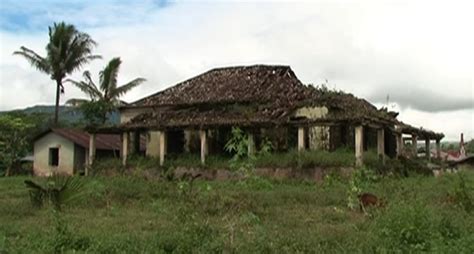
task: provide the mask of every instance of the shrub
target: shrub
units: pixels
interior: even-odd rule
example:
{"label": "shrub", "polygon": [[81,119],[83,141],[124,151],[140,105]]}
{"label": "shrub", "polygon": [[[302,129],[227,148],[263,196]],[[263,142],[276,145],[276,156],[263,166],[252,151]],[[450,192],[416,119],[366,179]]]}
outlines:
{"label": "shrub", "polygon": [[398,252],[429,251],[430,249],[431,239],[436,238],[435,225],[433,222],[434,214],[433,216],[432,211],[419,204],[410,205],[403,203],[390,205],[388,212],[385,214],[380,214],[376,222],[375,232],[377,233],[381,244],[380,248],[377,252]]}
{"label": "shrub", "polygon": [[117,158],[106,158],[102,159],[96,159],[91,167],[90,172],[91,175],[109,175],[107,176],[121,174],[124,172],[125,168],[122,164],[121,160]]}
{"label": "shrub", "polygon": [[256,159],[256,166],[259,167],[286,168],[298,166],[297,167],[301,168],[328,167],[346,167],[353,166],[355,161],[353,153],[345,149],[340,149],[331,152],[322,150],[309,150],[303,151],[291,150],[285,153],[270,153],[259,156]]}

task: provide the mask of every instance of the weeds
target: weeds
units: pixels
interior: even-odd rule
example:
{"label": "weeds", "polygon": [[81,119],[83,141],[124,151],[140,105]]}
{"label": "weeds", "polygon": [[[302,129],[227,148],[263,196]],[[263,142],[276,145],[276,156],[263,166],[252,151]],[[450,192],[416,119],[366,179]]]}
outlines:
{"label": "weeds", "polygon": [[457,173],[458,177],[457,182],[454,189],[453,195],[455,199],[457,204],[467,212],[469,213],[474,211],[474,203],[472,191],[472,187],[468,186],[467,180],[465,174],[461,173]]}
{"label": "weeds", "polygon": [[293,180],[273,181],[263,178],[248,178],[242,181],[195,181],[191,197],[181,193],[177,183],[158,179],[153,181],[136,176],[88,177],[83,179],[92,182],[87,185],[91,193],[61,212],[51,213],[54,209],[35,209],[28,204],[28,193],[23,186],[24,177],[0,178],[0,253],[75,253],[275,253],[416,253],[423,252],[446,253],[474,253],[474,213],[468,213],[456,202],[450,206],[441,202],[446,193],[466,192],[471,199],[474,174],[466,171],[463,184],[455,174],[438,178],[421,176],[411,177],[374,177],[373,170],[365,168],[353,173],[353,182],[360,190],[381,193],[389,201],[384,209],[375,209],[369,217],[346,208],[348,187],[344,179],[335,180],[323,187],[318,184]]}

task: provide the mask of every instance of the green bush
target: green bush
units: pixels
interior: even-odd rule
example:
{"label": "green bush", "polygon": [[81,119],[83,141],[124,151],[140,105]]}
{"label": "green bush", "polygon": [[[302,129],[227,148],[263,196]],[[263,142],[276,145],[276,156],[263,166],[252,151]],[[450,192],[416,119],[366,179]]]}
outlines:
{"label": "green bush", "polygon": [[91,175],[114,175],[121,174],[124,172],[125,168],[123,167],[121,159],[117,158],[107,158],[103,159],[96,159],[91,167],[90,172]]}
{"label": "green bush", "polygon": [[431,239],[435,237],[433,221],[433,212],[420,204],[409,205],[404,203],[399,204],[392,204],[387,213],[379,216],[376,225],[377,233],[380,241],[383,242],[383,251],[396,252],[400,251],[404,252],[423,251],[429,251],[431,247]]}

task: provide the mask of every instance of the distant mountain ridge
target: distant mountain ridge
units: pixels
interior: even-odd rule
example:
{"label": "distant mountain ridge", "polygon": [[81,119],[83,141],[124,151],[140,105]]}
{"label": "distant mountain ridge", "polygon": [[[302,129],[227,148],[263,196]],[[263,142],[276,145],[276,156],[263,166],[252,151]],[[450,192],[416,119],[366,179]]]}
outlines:
{"label": "distant mountain ridge", "polygon": [[[79,108],[70,106],[60,106],[59,111],[59,121],[63,123],[76,124],[83,122],[84,118],[82,113]],[[37,105],[29,107],[22,109],[18,109],[7,111],[0,111],[0,115],[3,114],[13,112],[23,113],[28,115],[35,114],[42,114],[50,118],[53,118],[55,110],[55,105]],[[118,124],[120,121],[120,115],[118,111],[116,111],[108,115],[107,123],[112,124]]]}

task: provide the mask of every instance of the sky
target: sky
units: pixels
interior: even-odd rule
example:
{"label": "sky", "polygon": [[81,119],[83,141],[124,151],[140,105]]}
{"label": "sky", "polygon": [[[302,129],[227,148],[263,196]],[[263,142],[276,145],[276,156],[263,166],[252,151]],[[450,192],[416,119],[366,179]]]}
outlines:
{"label": "sky", "polygon": [[[474,3],[467,1],[416,1],[347,1],[192,1],[140,0],[134,1],[112,0],[77,0],[73,1],[43,0],[1,0],[0,8],[0,111],[22,108],[35,105],[54,104],[55,90],[54,82],[46,75],[32,68],[25,59],[11,54],[23,45],[44,56],[48,38],[48,26],[61,21],[73,24],[81,31],[89,34],[98,44],[94,52],[103,56],[72,75],[73,79],[80,80],[83,70],[90,70],[94,79],[110,59],[120,56],[123,62],[119,75],[119,85],[138,77],[146,78],[147,82],[124,96],[124,100],[130,102],[171,86],[179,82],[213,68],[232,65],[275,64],[289,65],[303,83],[317,85],[327,82],[329,88],[345,91],[366,99],[378,107],[385,106],[400,113],[398,119],[416,126],[445,133],[445,140],[457,141],[462,131],[467,139],[474,139],[474,35],[472,31]],[[61,99],[61,104],[71,98],[87,98],[78,89],[66,84],[65,94]]]}

